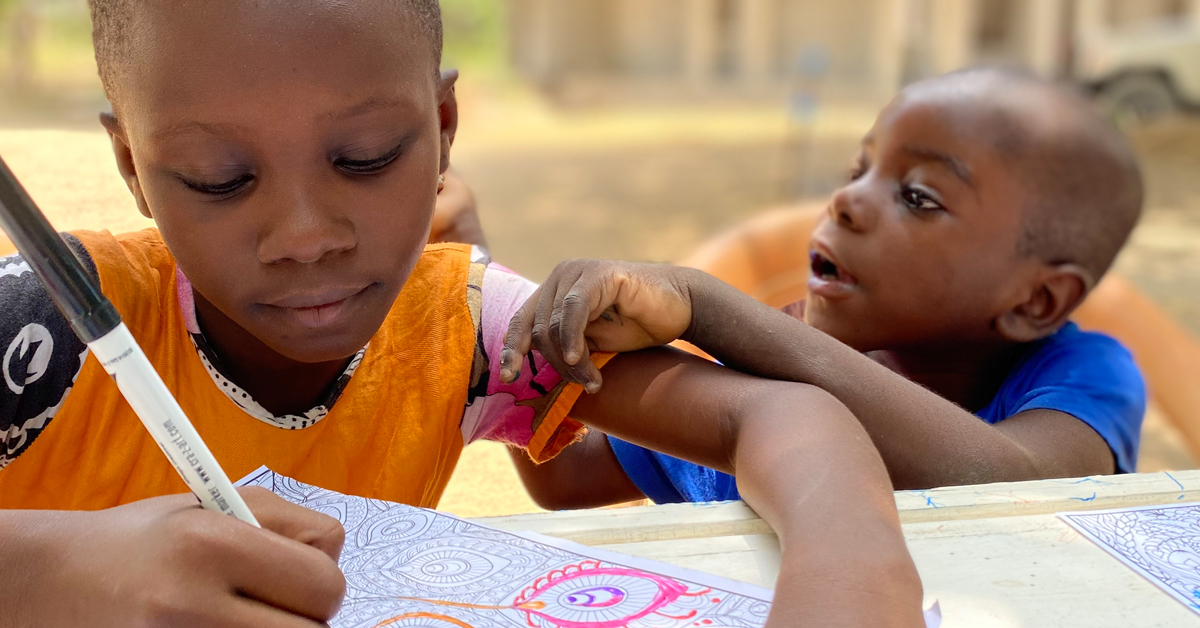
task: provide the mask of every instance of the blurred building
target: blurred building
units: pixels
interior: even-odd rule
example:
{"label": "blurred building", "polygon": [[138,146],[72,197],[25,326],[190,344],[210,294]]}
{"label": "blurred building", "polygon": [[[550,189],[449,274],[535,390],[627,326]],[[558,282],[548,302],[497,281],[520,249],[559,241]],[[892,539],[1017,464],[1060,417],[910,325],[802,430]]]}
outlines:
{"label": "blurred building", "polygon": [[799,0],[509,0],[513,62],[522,75],[567,97],[629,92],[669,96],[778,94],[793,88],[798,81],[822,80],[833,93],[870,98],[886,97],[905,81],[981,62],[1021,64],[1049,76],[1071,75],[1081,42],[1103,36],[1107,31],[1158,20],[1190,20],[1200,13],[1200,0]]}

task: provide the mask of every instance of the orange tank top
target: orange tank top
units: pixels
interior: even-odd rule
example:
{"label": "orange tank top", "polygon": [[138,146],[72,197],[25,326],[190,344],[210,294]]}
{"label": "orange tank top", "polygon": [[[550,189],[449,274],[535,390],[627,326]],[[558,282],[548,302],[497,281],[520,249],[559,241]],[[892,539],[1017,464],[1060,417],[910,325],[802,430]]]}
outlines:
{"label": "orange tank top", "polygon": [[[470,247],[462,245],[432,245],[427,248],[337,403],[319,423],[300,430],[284,430],[249,416],[212,382],[189,336],[178,301],[175,262],[156,230],[115,237],[106,233],[76,233],[98,268],[102,287],[231,479],[237,480],[262,465],[303,482],[345,493],[423,506],[436,506],[463,447],[460,425],[470,383],[478,323],[469,300]],[[57,415],[25,453],[0,472],[0,508],[99,510],[154,496],[186,492],[186,487],[94,357],[89,356]],[[537,431],[543,443],[554,435],[558,426],[544,423]],[[553,414],[553,422],[568,421],[565,410]]]}

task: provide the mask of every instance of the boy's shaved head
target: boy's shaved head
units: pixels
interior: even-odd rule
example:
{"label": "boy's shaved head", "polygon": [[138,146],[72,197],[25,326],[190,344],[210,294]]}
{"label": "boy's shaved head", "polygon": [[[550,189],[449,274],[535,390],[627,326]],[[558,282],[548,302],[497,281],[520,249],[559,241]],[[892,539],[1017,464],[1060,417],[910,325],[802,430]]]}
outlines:
{"label": "boy's shaved head", "polygon": [[[128,56],[131,44],[137,37],[136,15],[142,4],[156,0],[88,0],[92,17],[95,54],[100,76],[107,94],[115,107],[121,73]],[[416,27],[422,35],[428,38],[432,47],[435,71],[439,70],[443,44],[443,31],[439,0],[385,0],[402,8],[415,18]],[[325,4],[335,5],[347,0],[325,0]],[[282,10],[300,10],[295,5],[281,7]]]}
{"label": "boy's shaved head", "polygon": [[1023,254],[1054,264],[1075,263],[1087,269],[1096,281],[1108,270],[1139,219],[1143,202],[1143,183],[1137,159],[1125,138],[1078,94],[1027,73],[1008,69],[982,68],[956,72],[915,85],[911,89],[949,89],[962,91],[998,116],[991,137],[979,139],[992,142],[998,154],[1009,162],[1028,187],[1023,234],[1018,246]]}
{"label": "boy's shaved head", "polygon": [[1126,140],[1075,93],[1030,75],[999,69],[971,69],[915,83],[904,89],[881,113],[863,141],[851,178],[835,193],[811,240],[812,272],[805,316],[809,323],[862,351],[952,345],[957,351],[1004,342],[1028,343],[1056,332],[1110,266],[1140,217],[1144,189],[1136,159]]}

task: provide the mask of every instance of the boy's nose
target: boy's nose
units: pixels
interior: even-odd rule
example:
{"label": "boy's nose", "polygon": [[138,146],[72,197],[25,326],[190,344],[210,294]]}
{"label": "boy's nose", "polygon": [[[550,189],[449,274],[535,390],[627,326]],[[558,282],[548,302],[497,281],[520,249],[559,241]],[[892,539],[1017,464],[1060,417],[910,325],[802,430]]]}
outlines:
{"label": "boy's nose", "polygon": [[859,189],[857,185],[852,184],[839,189],[834,194],[828,206],[828,211],[832,220],[839,226],[857,232],[865,232],[871,230],[875,225],[878,215],[873,206],[871,199],[867,198],[865,192]]}
{"label": "boy's nose", "polygon": [[309,199],[293,199],[269,218],[271,222],[263,232],[258,245],[258,256],[261,263],[272,264],[289,261],[307,264],[314,263],[329,255],[351,250],[356,246],[357,240],[354,226],[347,216],[323,208]]}

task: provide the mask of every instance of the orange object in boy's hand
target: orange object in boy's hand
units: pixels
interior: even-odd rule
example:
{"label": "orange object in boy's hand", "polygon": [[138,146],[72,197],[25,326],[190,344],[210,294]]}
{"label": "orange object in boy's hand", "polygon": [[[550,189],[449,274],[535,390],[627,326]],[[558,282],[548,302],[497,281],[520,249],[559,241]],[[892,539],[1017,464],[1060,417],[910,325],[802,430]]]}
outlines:
{"label": "orange object in boy's hand", "polygon": [[89,625],[101,627],[182,626],[302,628],[321,626],[339,610],[346,584],[336,562],[345,535],[341,525],[333,518],[289,503],[262,488],[240,489],[264,529],[258,529],[229,517],[200,509],[190,494],[157,498],[94,513],[45,512],[0,517],[6,547],[0,547],[3,553],[20,560],[4,561],[12,567],[21,565],[26,575],[17,587],[0,593],[7,620],[20,625],[67,625],[87,616]]}
{"label": "orange object in boy's hand", "polygon": [[650,265],[610,261],[576,260],[560,264],[517,313],[511,322],[501,359],[502,380],[511,382],[518,377],[521,360],[533,345],[566,380],[585,386],[589,393],[598,392],[602,382],[600,372],[588,358],[590,351],[628,352],[667,344],[682,336],[692,323],[692,301],[689,287],[683,276],[686,270],[664,265]]}

